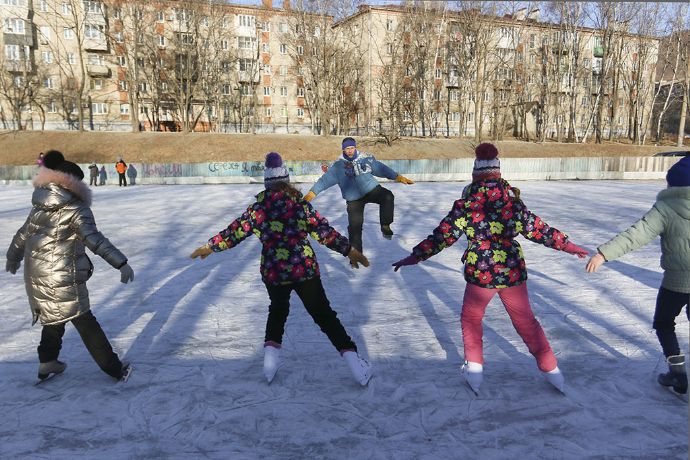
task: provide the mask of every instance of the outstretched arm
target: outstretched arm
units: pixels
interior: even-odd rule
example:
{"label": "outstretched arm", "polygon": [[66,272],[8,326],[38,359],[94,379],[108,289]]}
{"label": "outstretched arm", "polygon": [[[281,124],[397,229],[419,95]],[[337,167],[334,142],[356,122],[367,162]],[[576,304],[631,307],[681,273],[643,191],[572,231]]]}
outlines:
{"label": "outstretched arm", "polygon": [[231,222],[228,227],[209,239],[207,243],[194,250],[190,256],[193,259],[198,257],[204,259],[213,252],[220,252],[236,246],[250,235],[255,227],[257,213],[264,212],[258,208],[257,203],[254,203],[238,218]]}
{"label": "outstretched arm", "polygon": [[604,262],[613,260],[646,245],[663,232],[665,218],[655,205],[641,218],[624,231],[620,233],[603,245],[599,246],[597,254],[590,259],[586,266],[586,271],[590,273],[596,271]]}
{"label": "outstretched arm", "polygon": [[407,265],[412,265],[429,258],[446,248],[452,246],[462,235],[467,227],[465,204],[465,200],[460,199],[455,202],[451,210],[427,238],[414,247],[411,255],[393,264],[395,272],[401,267]]}
{"label": "outstretched arm", "polygon": [[323,174],[311,188],[305,196],[306,201],[310,201],[323,191],[329,188],[338,183],[337,178],[336,171],[336,167],[331,167]]}

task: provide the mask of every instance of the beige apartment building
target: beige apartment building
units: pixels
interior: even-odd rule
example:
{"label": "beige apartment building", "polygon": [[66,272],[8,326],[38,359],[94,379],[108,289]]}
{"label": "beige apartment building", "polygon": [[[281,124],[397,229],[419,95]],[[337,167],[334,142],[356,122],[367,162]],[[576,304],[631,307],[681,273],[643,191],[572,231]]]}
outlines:
{"label": "beige apartment building", "polygon": [[620,137],[647,130],[652,107],[658,40],[615,30],[606,31],[540,22],[538,9],[499,17],[472,10],[455,11],[439,8],[443,1],[421,7],[361,6],[356,13],[333,24],[330,16],[307,15],[291,10],[289,0],[276,7],[271,0],[256,6],[173,0],[162,1],[0,0],[0,19],[3,23],[0,89],[0,126],[7,129],[50,129],[207,131],[226,132],[338,133],[343,134],[501,137],[575,139],[592,138],[596,135]]}

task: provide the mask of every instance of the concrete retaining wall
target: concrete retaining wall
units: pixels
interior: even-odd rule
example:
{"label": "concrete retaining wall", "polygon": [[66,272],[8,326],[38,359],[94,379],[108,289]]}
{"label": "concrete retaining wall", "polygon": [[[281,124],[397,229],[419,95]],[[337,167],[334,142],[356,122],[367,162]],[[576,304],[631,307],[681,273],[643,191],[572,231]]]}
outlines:
{"label": "concrete retaining wall", "polygon": [[[501,168],[504,177],[510,180],[639,179],[664,179],[667,169],[681,157],[583,157],[579,158],[508,158],[501,160]],[[231,183],[259,183],[263,181],[263,162],[210,162],[209,163],[139,164],[130,165],[130,173],[136,171],[136,184],[208,184]],[[466,181],[470,179],[473,163],[473,159],[430,159],[426,160],[385,160],[386,164],[398,172],[416,181]],[[318,161],[286,161],[293,182],[314,182],[321,176],[323,169],[328,164]],[[36,166],[0,166],[0,183],[30,183],[37,170]],[[106,184],[117,185],[118,177],[113,164],[106,164]],[[88,165],[80,164],[86,175],[88,180]]]}

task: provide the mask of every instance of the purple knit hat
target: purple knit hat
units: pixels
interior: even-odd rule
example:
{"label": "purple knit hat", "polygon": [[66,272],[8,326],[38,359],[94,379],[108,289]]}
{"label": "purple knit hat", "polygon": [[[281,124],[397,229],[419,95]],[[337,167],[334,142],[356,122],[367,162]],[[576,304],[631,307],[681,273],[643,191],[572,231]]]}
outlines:
{"label": "purple knit hat", "polygon": [[268,186],[277,182],[290,182],[289,177],[289,173],[286,167],[284,166],[282,158],[278,152],[271,152],[266,155],[265,161],[264,180],[265,185]]}

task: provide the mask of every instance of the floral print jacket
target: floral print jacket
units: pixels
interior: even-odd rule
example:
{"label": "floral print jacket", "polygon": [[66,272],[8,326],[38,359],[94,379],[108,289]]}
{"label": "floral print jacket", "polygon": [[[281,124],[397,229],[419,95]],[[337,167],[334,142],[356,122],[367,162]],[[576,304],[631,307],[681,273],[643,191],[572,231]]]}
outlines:
{"label": "floral print jacket", "polygon": [[253,233],[258,237],[262,244],[262,252],[260,268],[263,282],[270,285],[296,283],[320,276],[316,256],[307,238],[309,234],[320,243],[337,252],[347,256],[350,249],[350,244],[347,238],[341,235],[304,199],[293,197],[284,192],[265,190],[257,195],[256,200],[243,214],[217,235],[209,239],[210,248],[216,253],[234,247]]}
{"label": "floral print jacket", "polygon": [[488,288],[503,288],[519,285],[528,278],[523,253],[519,243],[514,239],[520,234],[530,240],[558,250],[563,250],[569,238],[563,233],[547,224],[539,217],[528,210],[524,204],[516,195],[507,181],[499,178],[478,182],[474,182],[465,188],[462,199],[455,201],[452,209],[428,237],[413,248],[413,254],[420,260],[426,260],[457,241],[463,233],[467,236],[468,246],[461,259],[464,263],[464,278],[469,283]]}

